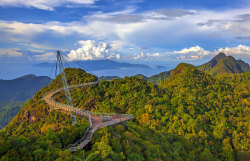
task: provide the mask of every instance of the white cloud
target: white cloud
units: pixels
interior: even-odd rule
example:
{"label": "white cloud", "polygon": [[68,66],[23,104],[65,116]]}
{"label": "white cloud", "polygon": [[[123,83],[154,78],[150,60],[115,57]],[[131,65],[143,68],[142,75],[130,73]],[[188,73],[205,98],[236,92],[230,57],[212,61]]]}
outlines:
{"label": "white cloud", "polygon": [[166,9],[153,11],[145,12],[138,14],[139,13],[135,14],[133,13],[137,10],[136,9],[135,7],[129,7],[124,10],[117,12],[104,13],[99,11],[97,12],[95,12],[91,15],[84,16],[83,18],[86,20],[86,19],[90,21],[106,21],[123,24],[124,23],[135,23],[144,21],[155,20],[173,20],[176,18],[177,18],[189,15],[194,15],[196,12],[194,10],[174,9],[170,10]]}
{"label": "white cloud", "polygon": [[236,47],[231,47],[233,48],[228,47],[224,48],[220,48],[215,52],[219,53],[217,52],[223,52],[227,55],[230,55],[235,56],[239,58],[246,58],[250,59],[250,48],[249,46],[239,45]]}
{"label": "white cloud", "polygon": [[222,52],[229,56],[229,55],[233,56],[237,58],[250,59],[250,46],[239,45],[236,47],[230,47],[220,48],[216,50],[212,51],[210,51],[206,50],[199,46],[189,47],[191,48],[185,48],[179,51],[174,51],[173,53],[180,55],[176,58],[181,59],[186,59],[184,60],[190,59],[192,60],[201,59],[205,57],[212,57],[216,55],[221,52]]}
{"label": "white cloud", "polygon": [[200,22],[196,23],[202,28],[205,29],[209,28],[213,28],[221,32],[222,33],[217,32],[220,36],[223,32],[226,35],[236,38],[246,38],[250,39],[250,23],[249,14],[250,16],[249,6],[246,6],[246,8],[236,9],[227,10],[223,11],[204,11],[200,12]]}
{"label": "white cloud", "polygon": [[143,53],[137,55],[134,57],[132,57],[132,59],[137,60],[148,60],[157,59],[162,56],[159,52],[155,53],[145,53],[141,54]]}
{"label": "white cloud", "polygon": [[[77,35],[85,36],[89,39],[115,41],[121,41],[138,46],[150,46],[151,48],[159,45],[169,47],[180,43],[180,41],[189,41],[191,37],[193,41],[203,41],[215,39],[231,39],[235,37],[248,38],[250,31],[249,26],[250,26],[248,21],[241,22],[235,21],[220,21],[223,20],[233,20],[239,15],[250,13],[247,9],[223,11],[220,12],[212,11],[176,10],[160,12],[158,11],[146,12],[138,14],[134,14],[135,8],[131,7],[119,12],[101,13],[103,12],[95,12],[90,15],[84,17],[85,22],[77,21],[69,22],[65,23],[52,21],[40,24],[16,22],[17,21],[0,21],[0,31],[4,33],[1,36],[0,41],[10,40],[19,41],[26,41],[37,35],[39,35],[48,31],[52,33],[53,36],[64,35],[62,36]],[[177,16],[177,18],[167,19],[169,14],[173,17]],[[218,20],[211,21],[215,16]],[[139,19],[138,15],[144,17]],[[120,23],[122,22],[130,22],[128,23]],[[182,29],[184,25],[186,29]],[[201,36],[203,39],[199,40]],[[227,34],[229,32],[232,34]]]}
{"label": "white cloud", "polygon": [[[0,31],[1,33],[0,42],[27,42],[32,43],[32,47],[43,49],[47,46],[47,49],[65,49],[66,47],[60,44],[61,46],[57,45],[55,38],[60,39],[68,44],[73,44],[72,42],[83,39],[87,40],[91,39],[108,42],[113,50],[118,50],[122,57],[125,53],[123,53],[122,48],[137,48],[141,46],[147,46],[150,48],[162,48],[166,49],[182,46],[185,41],[185,45],[194,46],[196,42],[200,42],[198,45],[207,43],[211,46],[216,40],[226,41],[227,40],[235,41],[234,37],[248,38],[250,32],[249,25],[250,27],[249,20],[245,17],[238,17],[236,16],[249,13],[249,8],[238,10],[234,9],[219,11],[197,10],[173,10],[171,11],[165,10],[145,12],[139,14],[135,14],[136,8],[131,7],[122,11],[106,13],[100,12],[95,12],[90,15],[83,17],[85,21],[76,21],[64,23],[51,21],[39,24],[18,22],[14,21],[6,21],[0,20]],[[193,47],[183,50],[171,52],[174,53],[179,52],[180,59],[200,59],[207,55],[209,51],[203,49],[197,47]],[[134,59],[159,58],[159,56],[147,53],[143,55],[139,54],[134,54]],[[39,36],[43,36],[50,37],[45,41],[40,41]],[[73,37],[76,39],[68,39],[68,37]],[[128,23],[120,23],[125,20]],[[66,48],[72,50],[72,46]],[[126,54],[132,54],[128,50]],[[213,20],[216,16],[217,20]]]}
{"label": "white cloud", "polygon": [[0,49],[0,56],[3,57],[18,57],[23,56],[23,53],[18,51],[16,50],[18,49]]}
{"label": "white cloud", "polygon": [[208,56],[211,52],[203,49],[202,47],[198,46],[193,46],[195,47],[185,48],[179,51],[174,51],[175,54],[179,54],[180,56],[179,55],[178,59],[192,59],[192,60],[196,59],[200,59],[204,57],[204,56]]}
{"label": "white cloud", "polygon": [[45,53],[40,55],[34,55],[32,59],[35,60],[51,60],[55,59],[55,53],[51,52],[47,52],[49,53]]}
{"label": "white cloud", "polygon": [[5,6],[24,7],[32,7],[45,10],[53,10],[55,6],[56,7],[61,6],[64,4],[85,4],[83,5],[90,4],[94,4],[95,0],[1,0],[0,2],[0,6]]}
{"label": "white cloud", "polygon": [[146,60],[158,59],[163,56],[162,55],[162,54],[158,52],[148,53],[150,52],[146,52],[143,50],[147,48],[141,48],[141,51],[138,55],[136,51],[137,50],[138,52],[137,48],[128,49],[131,51],[129,52],[133,51],[135,52],[134,56],[133,54],[126,57],[126,59],[139,60]]}
{"label": "white cloud", "polygon": [[92,40],[82,41],[78,41],[78,45],[79,44],[82,46],[76,50],[71,50],[71,51],[68,55],[68,57],[74,60],[90,60],[107,59],[120,59],[120,55],[118,54],[114,54],[114,53],[111,46],[106,43],[102,42],[98,43]]}

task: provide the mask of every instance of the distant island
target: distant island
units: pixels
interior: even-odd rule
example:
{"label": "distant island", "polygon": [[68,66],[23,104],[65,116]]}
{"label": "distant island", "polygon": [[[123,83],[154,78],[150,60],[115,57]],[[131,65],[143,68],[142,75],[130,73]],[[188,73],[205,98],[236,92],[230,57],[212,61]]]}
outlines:
{"label": "distant island", "polygon": [[[88,71],[99,70],[111,69],[128,68],[146,68],[144,69],[150,68],[149,66],[141,64],[140,64],[122,63],[107,59],[105,60],[94,60],[78,61],[75,62],[79,63],[82,67],[82,68]],[[53,63],[45,62],[41,63],[32,65],[35,67],[47,67],[51,68],[53,65]],[[73,62],[69,62],[72,67],[78,65]]]}

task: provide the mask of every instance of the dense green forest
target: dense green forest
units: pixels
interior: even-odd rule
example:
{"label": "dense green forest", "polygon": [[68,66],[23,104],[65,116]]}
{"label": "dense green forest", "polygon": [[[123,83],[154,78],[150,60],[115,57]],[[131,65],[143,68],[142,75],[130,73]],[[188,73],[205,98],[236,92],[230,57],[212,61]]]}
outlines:
{"label": "dense green forest", "polygon": [[140,78],[142,79],[150,82],[159,84],[168,78],[169,78],[172,70],[168,71],[162,72],[161,73],[154,75],[150,77],[147,77],[141,74],[134,75],[136,76],[134,77]]}
{"label": "dense green forest", "polygon": [[16,102],[7,103],[1,102],[0,105],[0,129],[1,129],[8,124],[8,123],[18,112],[22,106],[23,106],[24,102],[20,101]]}
{"label": "dense green forest", "polygon": [[[195,66],[182,63],[177,66],[171,73],[169,78],[164,81],[159,85],[152,83],[136,77],[127,77],[110,81],[101,80],[98,85],[86,88],[76,89],[71,91],[72,98],[74,106],[92,111],[126,113],[133,114],[135,118],[124,125],[119,125],[103,128],[97,131],[94,135],[90,145],[85,149],[72,153],[64,149],[69,143],[72,143],[81,137],[85,131],[88,125],[87,120],[78,118],[78,124],[74,126],[71,125],[71,121],[68,115],[55,111],[49,107],[41,98],[45,92],[62,86],[61,79],[59,76],[47,87],[36,93],[32,99],[25,103],[24,107],[20,110],[17,116],[0,132],[0,160],[122,160],[176,160],[180,161],[185,160],[198,160],[202,161],[221,160],[250,160],[249,118],[250,90],[250,73],[232,74],[222,74],[213,76],[197,69]],[[73,69],[69,68],[65,70],[69,85],[95,81],[98,78],[80,69]],[[55,99],[61,102],[66,102],[62,94],[58,94]]]}
{"label": "dense green forest", "polygon": [[9,80],[0,80],[0,129],[7,125],[10,120],[18,113],[19,109],[23,106],[24,102],[33,97],[34,94],[43,87],[45,86],[52,81],[52,79],[46,76],[37,76],[30,74],[31,75],[26,75],[15,79]]}
{"label": "dense green forest", "polygon": [[198,67],[198,69],[209,73],[213,75],[221,74],[226,73],[239,73],[250,72],[250,68],[249,64],[244,62],[245,61],[240,60],[236,60],[233,56],[227,56],[223,53],[222,52],[218,54],[208,62]]}
{"label": "dense green forest", "polygon": [[[221,52],[211,59],[210,61],[199,66],[196,67],[200,70],[208,73],[214,75],[226,73],[241,73],[250,72],[250,68],[249,64],[241,60],[237,60],[233,57],[231,56],[227,56],[222,52]],[[172,71],[173,70],[168,70],[170,71],[165,71],[158,74],[148,77],[141,74],[138,74],[134,76],[145,80],[146,80],[150,82],[159,84],[161,83],[168,78],[169,78]]]}

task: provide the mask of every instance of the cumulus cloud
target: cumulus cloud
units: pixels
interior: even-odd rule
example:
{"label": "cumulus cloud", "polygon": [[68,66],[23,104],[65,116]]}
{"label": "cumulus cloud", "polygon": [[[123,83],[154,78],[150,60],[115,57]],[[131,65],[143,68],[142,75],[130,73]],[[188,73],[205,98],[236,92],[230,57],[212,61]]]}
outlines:
{"label": "cumulus cloud", "polygon": [[[181,40],[190,42],[194,41],[198,41],[202,43],[206,42],[208,44],[213,43],[215,39],[232,39],[232,35],[240,40],[249,40],[250,34],[249,36],[250,31],[248,21],[248,14],[249,10],[236,10],[224,12],[206,11],[198,11],[177,9],[173,10],[159,10],[137,13],[135,8],[131,7],[122,11],[106,13],[100,12],[95,12],[82,18],[86,21],[77,21],[62,23],[64,22],[49,22],[37,24],[33,23],[27,23],[12,21],[0,21],[0,28],[1,34],[0,41],[12,40],[17,41],[25,41],[30,40],[38,35],[46,34],[49,32],[53,37],[68,36],[80,36],[84,39],[90,39],[114,41],[121,41],[138,46],[142,46],[146,45],[151,47],[160,46],[170,47],[179,45]],[[227,21],[223,22],[221,20],[229,19],[233,17],[237,18],[239,21],[235,21],[234,24]],[[219,20],[212,20],[215,16]],[[240,25],[240,21],[240,20],[245,22]],[[52,40],[51,43],[47,43],[46,45],[54,43]],[[188,45],[192,46],[193,44],[189,43]],[[200,21],[204,19],[204,23]],[[232,34],[227,34],[228,31]],[[185,25],[185,31],[183,28]],[[171,23],[169,20],[170,17]]]}
{"label": "cumulus cloud", "polygon": [[132,56],[131,55],[129,59],[138,60],[148,60],[157,59],[163,55],[158,52],[156,53],[147,53],[141,52],[140,54],[136,54]]}
{"label": "cumulus cloud", "polygon": [[120,55],[118,54],[114,54],[114,53],[111,46],[109,44],[102,42],[96,42],[93,40],[82,41],[78,41],[78,45],[79,44],[82,46],[76,50],[71,50],[71,51],[68,55],[68,57],[74,60],[90,60],[107,59],[120,59]]}
{"label": "cumulus cloud", "polygon": [[144,53],[138,54],[133,57],[131,57],[132,59],[137,60],[148,60],[157,59],[161,56],[162,56],[159,52],[157,53]]}
{"label": "cumulus cloud", "polygon": [[235,47],[230,47],[220,48],[213,51],[210,51],[206,50],[199,46],[189,47],[191,48],[185,48],[179,51],[174,51],[174,53],[180,55],[176,58],[181,59],[189,59],[193,60],[200,59],[207,57],[212,57],[221,52],[222,52],[229,56],[229,55],[233,56],[237,58],[250,59],[250,47],[248,46],[243,45],[239,45]]}
{"label": "cumulus cloud", "polygon": [[203,49],[202,47],[198,46],[193,46],[195,47],[185,48],[179,51],[174,51],[174,53],[180,55],[178,58],[179,59],[192,59],[192,60],[204,58],[202,57],[207,56],[212,52]]}
{"label": "cumulus cloud", "polygon": [[125,54],[122,55],[123,60],[124,59],[131,60],[154,60],[158,59],[163,56],[162,53],[161,53],[157,50],[151,48],[151,49],[146,48],[148,47],[142,47],[140,48],[135,46],[131,46],[128,48],[124,49]]}
{"label": "cumulus cloud", "polygon": [[55,6],[56,7],[60,6],[64,4],[94,4],[95,0],[1,0],[0,2],[0,6],[5,6],[24,7],[32,7],[45,10],[53,10]]}
{"label": "cumulus cloud", "polygon": [[239,45],[236,47],[231,47],[233,48],[228,47],[224,48],[220,48],[215,52],[219,53],[217,52],[223,52],[227,55],[230,55],[235,56],[241,58],[245,58],[250,59],[250,48],[249,46]]}
{"label": "cumulus cloud", "polygon": [[[243,41],[249,41],[250,36],[249,21],[249,8],[239,10],[233,9],[220,11],[196,10],[184,10],[180,9],[170,10],[156,10],[141,12],[136,12],[136,8],[131,7],[121,11],[105,13],[101,12],[90,12],[90,15],[83,17],[84,21],[60,22],[51,21],[43,23],[28,23],[12,21],[6,21],[0,20],[0,31],[1,33],[0,42],[28,42],[33,44],[28,47],[34,49],[34,44],[36,49],[49,49],[72,49],[73,42],[82,39],[104,40],[109,43],[112,49],[117,50],[122,54],[118,48],[125,48],[143,46],[148,46],[152,48],[174,49],[181,46],[186,47],[191,47],[195,45],[207,44],[204,48],[214,45],[214,49],[218,45],[225,46],[225,42],[229,40],[237,45]],[[185,59],[200,59],[206,55],[206,51],[199,50],[197,51],[189,51],[189,53],[182,53],[185,51],[179,51],[179,57]],[[135,59],[150,57],[150,53],[147,57],[146,54],[142,55],[139,51]],[[65,42],[63,45],[58,42]],[[214,21],[214,17],[219,18]],[[151,54],[153,58],[157,56]],[[44,39],[46,34],[46,42]],[[219,44],[214,43],[219,41]]]}

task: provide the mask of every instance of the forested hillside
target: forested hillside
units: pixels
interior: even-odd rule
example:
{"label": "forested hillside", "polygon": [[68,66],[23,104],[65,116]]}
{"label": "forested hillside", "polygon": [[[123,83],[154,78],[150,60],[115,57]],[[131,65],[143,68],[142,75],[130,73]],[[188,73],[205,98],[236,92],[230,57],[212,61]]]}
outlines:
{"label": "forested hillside", "polygon": [[6,125],[7,125],[10,120],[18,113],[19,109],[23,106],[24,102],[33,97],[34,94],[43,87],[47,85],[47,84],[51,82],[51,78],[50,78],[46,76],[37,76],[30,74],[31,75],[27,75],[11,80],[0,80],[0,129],[1,129]]}
{"label": "forested hillside", "polygon": [[[92,111],[126,113],[134,115],[134,120],[127,122],[126,125],[118,125],[101,129],[95,133],[90,145],[86,149],[78,151],[72,154],[68,150],[64,150],[64,147],[80,138],[83,134],[88,125],[87,121],[78,118],[79,124],[74,126],[70,125],[70,117],[59,112],[53,110],[42,100],[42,96],[45,92],[54,88],[61,87],[60,75],[47,87],[36,93],[32,99],[27,102],[17,115],[0,133],[0,156],[1,160],[138,160],[199,160],[203,161],[220,160],[250,160],[248,121],[249,123],[248,111],[249,107],[250,73],[220,75],[216,77],[198,70],[195,66],[181,63],[171,72],[170,77],[159,85],[157,85],[135,77],[127,77],[110,81],[101,80],[99,84],[95,86],[73,90],[71,92],[74,106]],[[69,84],[75,84],[94,81],[98,80],[95,76],[91,75],[80,69],[65,69],[66,75]],[[55,99],[61,102],[66,102],[62,94],[58,94]]]}
{"label": "forested hillside", "polygon": [[8,123],[18,112],[23,105],[25,103],[21,101],[20,102],[4,103],[0,103],[0,129],[1,129],[8,124]]}
{"label": "forested hillside", "polygon": [[233,57],[231,56],[227,56],[223,53],[220,53],[217,55],[208,62],[198,67],[198,69],[202,70],[203,71],[207,72],[213,75],[221,74],[226,73],[239,73],[250,72],[250,68],[249,64],[248,64],[241,60],[237,60]]}
{"label": "forested hillside", "polygon": [[11,80],[0,80],[0,101],[8,102],[21,101],[25,101],[31,98],[35,93],[36,92],[46,85],[51,82],[52,79],[46,76],[37,76],[30,74],[31,75],[27,75]]}
{"label": "forested hillside", "polygon": [[140,78],[144,80],[146,80],[153,83],[159,84],[165,80],[166,79],[170,77],[171,71],[171,70],[169,71],[161,72],[161,73],[154,75],[150,77],[147,77],[141,74],[134,75],[136,76],[134,77]]}
{"label": "forested hillside", "polygon": [[[231,56],[227,56],[223,53],[219,53],[208,62],[197,67],[200,70],[206,72],[210,74],[215,75],[226,73],[241,73],[250,72],[250,68],[249,64],[241,60],[235,60],[235,58]],[[168,70],[170,71],[165,71],[158,74],[156,74],[150,77],[145,76],[141,74],[138,74],[134,76],[145,80],[146,80],[150,82],[159,84],[161,83],[168,78],[169,78],[172,71],[173,70]]]}

